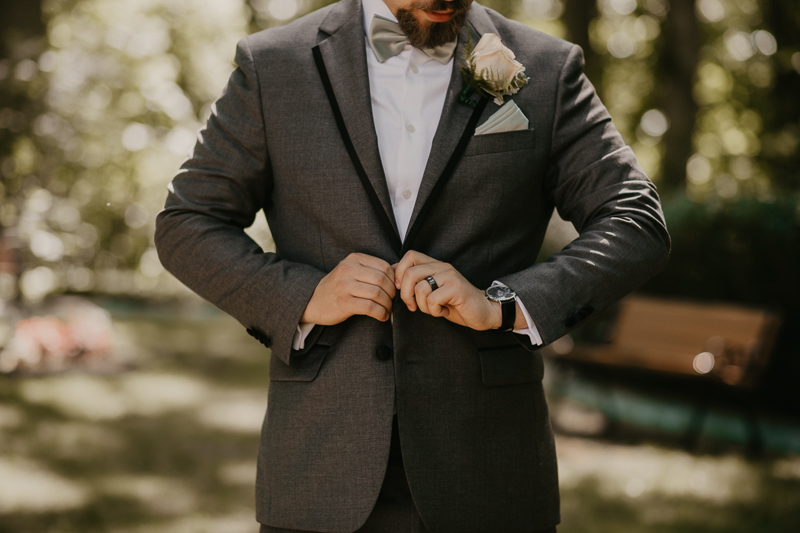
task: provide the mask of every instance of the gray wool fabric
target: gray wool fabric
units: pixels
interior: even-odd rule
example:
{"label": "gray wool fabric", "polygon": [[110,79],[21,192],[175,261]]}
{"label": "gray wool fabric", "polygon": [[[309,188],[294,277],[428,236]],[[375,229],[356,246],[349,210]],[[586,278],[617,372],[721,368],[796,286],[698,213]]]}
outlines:
{"label": "gray wool fabric", "polygon": [[[256,509],[258,521],[277,528],[352,533],[365,522],[376,500],[386,469],[395,404],[407,480],[418,511],[430,532],[532,532],[551,528],[560,521],[555,448],[542,388],[543,360],[524,337],[512,333],[478,332],[417,312],[411,314],[397,297],[391,323],[357,315],[336,326],[315,327],[302,352],[292,351],[292,339],[306,305],[319,281],[350,253],[361,252],[395,263],[401,258],[379,221],[384,216],[394,223],[371,112],[361,1],[343,0],[285,26],[260,32],[238,42],[235,70],[193,152],[172,181],[164,210],[158,215],[156,241],[162,264],[185,284],[236,319],[271,350],[269,400],[259,448]],[[581,50],[474,4],[458,42],[452,77],[411,222],[421,227],[413,249],[451,264],[480,290],[498,280],[517,291],[547,344],[631,291],[664,266],[670,245],[656,191],[615,129],[609,115],[583,74]],[[469,31],[475,41],[486,32],[497,33],[525,67],[531,82],[512,98],[530,121],[530,130],[474,136],[427,215],[421,209],[451,157],[473,111],[457,99],[463,88],[459,60]],[[545,263],[534,264],[554,207],[580,231],[580,237]],[[354,169],[311,52],[317,45],[347,132],[377,200],[373,203]],[[263,208],[278,251],[265,254],[243,231]],[[481,124],[498,109],[490,101],[477,124]],[[387,361],[375,356],[379,348],[392,355]]]}

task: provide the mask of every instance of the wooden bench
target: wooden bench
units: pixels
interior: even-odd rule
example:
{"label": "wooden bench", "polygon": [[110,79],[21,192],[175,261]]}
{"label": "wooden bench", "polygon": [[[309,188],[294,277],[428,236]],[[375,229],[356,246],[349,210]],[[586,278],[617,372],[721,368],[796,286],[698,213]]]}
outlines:
{"label": "wooden bench", "polygon": [[[695,448],[705,420],[713,403],[736,407],[743,413],[748,430],[748,451],[754,455],[760,454],[762,445],[754,399],[754,393],[767,362],[780,325],[778,314],[769,311],[728,304],[713,304],[630,296],[619,302],[606,343],[575,341],[568,335],[544,348],[545,354],[554,359],[619,369],[653,372],[665,377],[671,376],[695,383],[693,396],[694,409],[684,436],[684,443],[689,448]],[[596,322],[601,323],[613,315],[613,311],[597,317]],[[576,330],[574,337],[580,340],[582,331]],[[582,328],[591,330],[591,321]],[[681,395],[687,388],[680,386]]]}
{"label": "wooden bench", "polygon": [[555,342],[546,354],[561,358],[601,364],[644,369],[660,372],[718,380],[732,386],[752,387],[765,366],[780,323],[777,314],[768,311],[727,304],[710,304],[631,296],[620,302],[619,309],[608,344],[573,343],[566,338]]}

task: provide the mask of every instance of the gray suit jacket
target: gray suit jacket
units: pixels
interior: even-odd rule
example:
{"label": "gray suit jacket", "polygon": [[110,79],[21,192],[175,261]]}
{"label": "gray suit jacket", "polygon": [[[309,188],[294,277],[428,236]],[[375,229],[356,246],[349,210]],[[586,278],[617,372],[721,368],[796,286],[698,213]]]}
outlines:
{"label": "gray suit jacket", "polygon": [[[452,264],[479,289],[498,279],[517,291],[547,344],[635,288],[664,265],[670,247],[656,192],[611,123],[610,117],[581,72],[581,49],[535,31],[475,4],[460,36],[453,75],[404,245],[397,234],[372,120],[360,0],[345,0],[286,25],[240,40],[232,76],[192,154],[172,181],[166,205],[158,218],[156,242],[163,265],[196,292],[230,314],[271,350],[269,403],[261,439],[257,481],[257,520],[277,527],[351,533],[365,521],[376,500],[386,468],[395,400],[407,478],[418,509],[431,532],[539,531],[559,522],[556,456],[541,384],[542,357],[520,336],[511,333],[477,332],[405,308],[397,298],[391,323],[357,316],[335,326],[315,329],[302,352],[292,352],[291,342],[306,304],[321,278],[351,252],[363,252],[393,263],[411,248]],[[531,82],[513,98],[530,122],[530,130],[473,137],[474,128],[498,109],[492,102],[474,109],[457,101],[464,85],[457,67],[468,31],[475,42],[483,32],[497,33],[525,66]],[[580,237],[544,264],[534,264],[554,207],[580,231]],[[266,254],[242,232],[263,208],[278,251]]]}

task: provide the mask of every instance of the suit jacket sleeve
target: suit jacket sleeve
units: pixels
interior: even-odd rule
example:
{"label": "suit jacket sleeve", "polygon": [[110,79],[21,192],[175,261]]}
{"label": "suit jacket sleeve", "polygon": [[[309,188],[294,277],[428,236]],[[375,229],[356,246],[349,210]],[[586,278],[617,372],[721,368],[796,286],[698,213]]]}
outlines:
{"label": "suit jacket sleeve", "polygon": [[555,106],[549,165],[545,188],[563,219],[573,222],[580,236],[548,261],[499,279],[517,292],[537,325],[545,344],[556,340],[588,317],[610,305],[637,287],[664,267],[668,258],[670,242],[656,190],[638,164],[632,151],[624,142],[612,123],[611,118],[582,71],[583,57],[579,47],[575,46],[568,53],[561,71]]}
{"label": "suit jacket sleeve", "polygon": [[247,39],[242,39],[238,44],[235,58],[237,66],[223,94],[214,105],[207,126],[201,130],[194,151],[171,182],[165,207],[157,217],[155,240],[161,263],[188,287],[241,322],[253,336],[267,346],[284,362],[289,362],[293,336],[308,301],[324,273],[310,266],[284,260],[276,253],[266,253],[242,231],[252,223],[256,214],[270,198],[271,178],[258,80]]}

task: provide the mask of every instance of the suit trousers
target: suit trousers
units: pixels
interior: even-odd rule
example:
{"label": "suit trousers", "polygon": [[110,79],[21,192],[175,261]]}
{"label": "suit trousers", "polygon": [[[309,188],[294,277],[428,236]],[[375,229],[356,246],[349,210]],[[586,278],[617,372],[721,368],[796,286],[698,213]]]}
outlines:
{"label": "suit trousers", "polygon": [[[398,430],[397,416],[395,415],[393,421],[389,459],[386,474],[376,504],[364,525],[355,533],[429,533],[414,504],[405,474]],[[306,531],[272,527],[261,524],[260,533],[316,533]],[[553,528],[539,533],[556,533],[556,528]]]}

